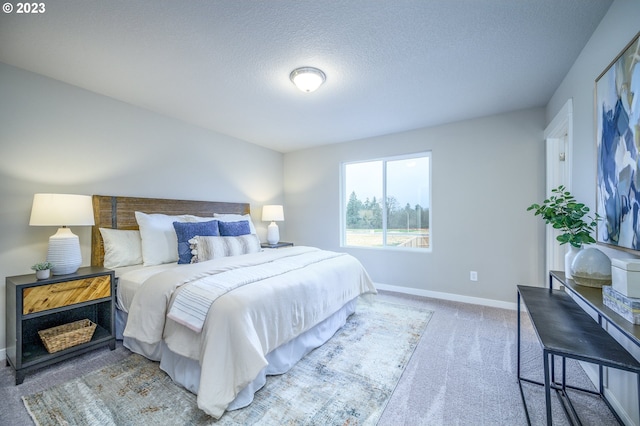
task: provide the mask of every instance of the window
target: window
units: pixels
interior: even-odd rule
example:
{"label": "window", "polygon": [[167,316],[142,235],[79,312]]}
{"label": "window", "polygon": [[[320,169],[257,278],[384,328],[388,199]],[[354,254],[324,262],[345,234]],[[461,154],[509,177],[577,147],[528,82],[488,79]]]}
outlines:
{"label": "window", "polygon": [[431,156],[429,152],[411,155],[386,158],[360,162],[342,163],[342,246],[424,249],[430,249],[429,227],[430,223],[430,197],[431,179],[430,166]]}

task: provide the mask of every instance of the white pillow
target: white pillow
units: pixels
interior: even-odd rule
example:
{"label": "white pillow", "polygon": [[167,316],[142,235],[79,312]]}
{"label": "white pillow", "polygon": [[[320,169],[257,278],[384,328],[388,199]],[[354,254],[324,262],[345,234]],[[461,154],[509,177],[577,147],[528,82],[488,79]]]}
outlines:
{"label": "white pillow", "polygon": [[252,221],[250,214],[240,215],[242,214],[224,214],[214,213],[214,218],[222,222],[230,222],[247,221],[249,222],[250,230],[251,234],[257,234],[256,229]]}
{"label": "white pillow", "polygon": [[213,217],[203,217],[192,215],[187,215],[189,214],[179,216],[183,218],[182,222],[187,222],[191,223],[198,222],[203,222],[210,221],[214,219]]}
{"label": "white pillow", "polygon": [[192,251],[192,255],[191,263],[196,263],[222,257],[233,256],[258,252],[261,250],[260,242],[256,234],[248,234],[246,235],[231,237],[209,236],[197,236],[189,240]]}
{"label": "white pillow", "polygon": [[136,230],[123,230],[107,228],[99,228],[103,240],[104,248],[104,267],[110,269],[127,266],[142,264],[143,262],[142,253],[140,232]]}
{"label": "white pillow", "polygon": [[192,222],[211,221],[211,217],[207,218],[190,215],[180,215],[148,214],[136,211],[135,216],[140,230],[142,254],[144,266],[149,266],[167,263],[178,262],[178,254],[177,247],[178,243],[176,234],[173,224],[174,221],[181,222]]}

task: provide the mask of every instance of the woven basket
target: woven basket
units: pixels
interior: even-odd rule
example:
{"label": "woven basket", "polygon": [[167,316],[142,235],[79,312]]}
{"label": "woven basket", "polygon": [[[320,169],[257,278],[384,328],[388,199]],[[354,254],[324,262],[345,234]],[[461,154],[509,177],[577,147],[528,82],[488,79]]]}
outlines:
{"label": "woven basket", "polygon": [[39,331],[38,333],[43,342],[45,347],[49,353],[54,353],[90,341],[96,329],[96,324],[87,319],[85,319]]}

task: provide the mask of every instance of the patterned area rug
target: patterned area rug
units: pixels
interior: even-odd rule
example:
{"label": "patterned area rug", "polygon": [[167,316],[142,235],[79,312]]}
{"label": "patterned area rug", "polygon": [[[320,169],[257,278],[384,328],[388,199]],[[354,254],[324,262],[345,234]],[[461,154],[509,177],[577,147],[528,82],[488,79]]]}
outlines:
{"label": "patterned area rug", "polygon": [[24,404],[37,425],[147,425],[176,424],[203,425],[374,425],[379,419],[431,317],[432,312],[402,305],[378,301],[371,303],[360,301],[356,312],[347,322],[326,344],[310,353],[284,375],[268,377],[266,385],[256,393],[254,401],[249,407],[225,413],[217,422],[197,408],[196,396],[177,385],[155,363],[135,354],[120,362],[36,394],[23,397]]}

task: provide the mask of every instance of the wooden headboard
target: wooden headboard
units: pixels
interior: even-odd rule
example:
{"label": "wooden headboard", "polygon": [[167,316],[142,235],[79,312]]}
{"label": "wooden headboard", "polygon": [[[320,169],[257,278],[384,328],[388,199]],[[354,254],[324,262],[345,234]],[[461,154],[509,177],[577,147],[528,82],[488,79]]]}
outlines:
{"label": "wooden headboard", "polygon": [[104,259],[104,247],[102,237],[99,228],[107,228],[133,230],[139,229],[135,217],[135,210],[149,214],[158,213],[172,215],[189,214],[206,217],[213,216],[213,213],[227,213],[246,214],[250,213],[250,205],[246,203],[236,203],[164,199],[131,197],[92,195],[95,224],[92,228],[91,266],[102,266]]}

